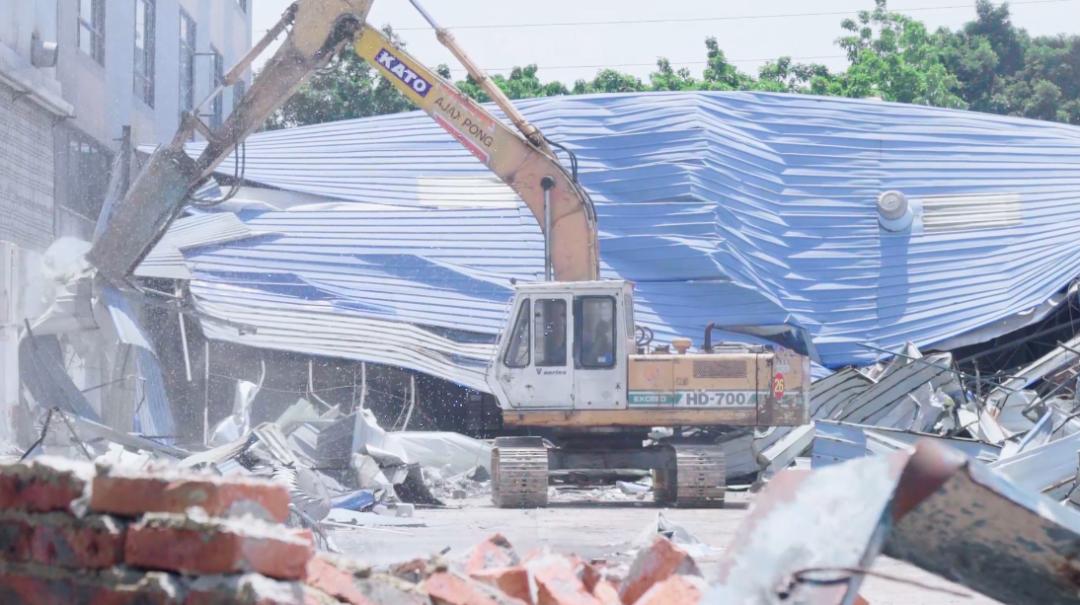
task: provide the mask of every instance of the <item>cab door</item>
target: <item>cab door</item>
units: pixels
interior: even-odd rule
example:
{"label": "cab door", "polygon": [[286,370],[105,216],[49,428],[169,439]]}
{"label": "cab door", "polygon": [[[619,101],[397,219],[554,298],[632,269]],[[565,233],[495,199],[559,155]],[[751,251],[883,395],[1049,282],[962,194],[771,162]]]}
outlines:
{"label": "cab door", "polygon": [[620,409],[626,407],[627,350],[624,322],[620,320],[627,312],[619,309],[620,302],[616,296],[605,294],[575,296],[574,302],[574,381],[576,409]]}
{"label": "cab door", "polygon": [[573,409],[573,382],[574,370],[571,353],[572,296],[557,294],[537,294],[522,298],[517,309],[512,332],[498,364],[497,379],[512,408],[532,408]]}

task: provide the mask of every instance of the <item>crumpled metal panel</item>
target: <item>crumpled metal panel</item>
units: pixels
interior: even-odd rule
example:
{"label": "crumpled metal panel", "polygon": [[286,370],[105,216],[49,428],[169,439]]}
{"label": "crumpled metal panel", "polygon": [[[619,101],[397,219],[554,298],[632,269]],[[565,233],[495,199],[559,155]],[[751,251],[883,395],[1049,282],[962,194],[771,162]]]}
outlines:
{"label": "crumpled metal panel", "polygon": [[[517,106],[552,139],[568,146],[580,160],[581,180],[597,204],[604,274],[636,281],[642,313],[661,339],[676,334],[695,336],[706,323],[742,324],[795,322],[809,330],[826,367],[865,363],[881,357],[862,343],[893,350],[910,341],[924,348],[1038,307],[1080,274],[1080,249],[1075,245],[1080,206],[1080,129],[1073,126],[968,112],[864,100],[761,93],[675,92],[555,97],[517,102]],[[278,188],[362,204],[424,205],[421,185],[441,176],[460,178],[460,192],[445,194],[457,206],[503,196],[507,188],[500,183],[479,184],[487,169],[423,114],[407,113],[254,134],[247,142],[246,179]],[[885,232],[879,226],[874,200],[883,190],[901,190],[926,213],[926,229],[920,213],[910,234]],[[476,253],[494,264],[507,250],[482,229],[469,234],[492,249]],[[435,240],[455,227],[433,215],[422,231]],[[998,208],[1007,201],[1006,220],[980,220],[984,207]],[[528,274],[538,274],[541,260],[536,254]],[[394,232],[370,242],[391,241]]]}

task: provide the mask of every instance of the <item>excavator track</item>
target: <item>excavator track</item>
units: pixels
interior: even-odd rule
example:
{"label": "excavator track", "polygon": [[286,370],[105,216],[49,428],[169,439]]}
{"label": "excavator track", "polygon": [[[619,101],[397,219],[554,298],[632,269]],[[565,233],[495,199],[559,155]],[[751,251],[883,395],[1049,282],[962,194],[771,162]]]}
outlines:
{"label": "excavator track", "polygon": [[500,443],[503,439],[498,439],[492,451],[492,498],[495,505],[500,508],[531,508],[546,507],[548,502],[548,452],[542,441],[529,439],[525,444],[523,438],[507,438],[508,443]]}
{"label": "excavator track", "polygon": [[654,496],[657,503],[682,507],[718,507],[723,505],[726,487],[726,474],[724,454],[721,448],[706,446],[672,446],[674,458],[674,468],[658,469],[654,472]]}

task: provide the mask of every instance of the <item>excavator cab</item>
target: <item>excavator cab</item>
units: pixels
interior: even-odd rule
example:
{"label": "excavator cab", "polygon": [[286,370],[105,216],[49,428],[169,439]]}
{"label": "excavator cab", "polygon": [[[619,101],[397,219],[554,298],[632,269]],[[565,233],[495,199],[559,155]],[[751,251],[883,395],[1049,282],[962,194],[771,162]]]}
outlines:
{"label": "excavator cab", "polygon": [[634,348],[634,329],[632,287],[627,281],[607,280],[579,282],[548,282],[518,285],[507,328],[503,334],[496,359],[489,372],[488,383],[504,410],[619,410],[627,407],[627,361]]}

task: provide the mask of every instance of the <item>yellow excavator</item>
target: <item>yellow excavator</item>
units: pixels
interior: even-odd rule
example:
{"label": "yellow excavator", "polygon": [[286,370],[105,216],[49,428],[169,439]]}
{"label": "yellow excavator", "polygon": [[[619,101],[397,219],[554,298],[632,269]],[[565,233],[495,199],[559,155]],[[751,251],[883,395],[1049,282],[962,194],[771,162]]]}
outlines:
{"label": "yellow excavator", "polygon": [[[763,345],[711,344],[713,325],[708,326],[698,352],[691,353],[690,339],[675,339],[667,346],[651,346],[651,331],[634,323],[632,283],[600,279],[597,221],[591,200],[577,180],[576,168],[566,170],[555,153],[558,147],[516,110],[507,97],[415,0],[410,0],[434,29],[438,37],[511,122],[512,128],[398,47],[365,21],[373,0],[297,0],[279,21],[225,77],[221,86],[203,104],[237,81],[255,58],[285,31],[287,35],[227,120],[216,129],[201,122],[198,109],[185,115],[172,143],[156,150],[119,203],[110,212],[87,257],[105,279],[130,286],[130,275],[196,191],[238,147],[310,75],[348,45],[518,194],[534,215],[545,236],[545,282],[516,285],[507,328],[503,330],[486,380],[502,411],[504,428],[515,435],[496,439],[491,462],[494,504],[505,508],[546,506],[550,474],[560,471],[636,469],[652,471],[655,497],[659,503],[698,506],[722,504],[725,487],[724,456],[715,439],[719,430],[798,425],[807,422],[810,374],[808,357],[797,334],[785,326],[723,327],[762,338]],[[196,132],[208,143],[194,159],[184,149]]]}

